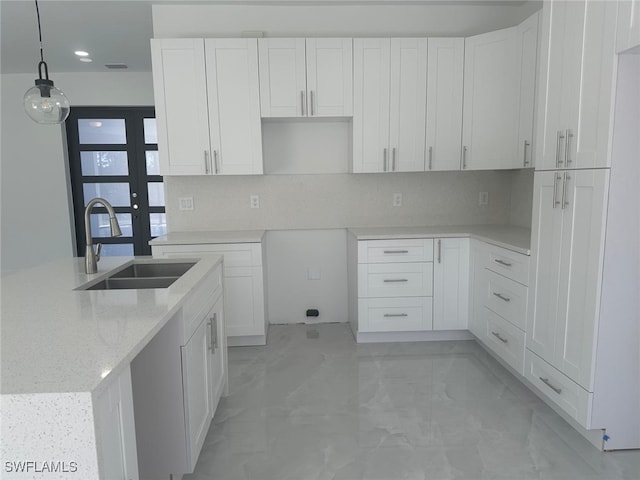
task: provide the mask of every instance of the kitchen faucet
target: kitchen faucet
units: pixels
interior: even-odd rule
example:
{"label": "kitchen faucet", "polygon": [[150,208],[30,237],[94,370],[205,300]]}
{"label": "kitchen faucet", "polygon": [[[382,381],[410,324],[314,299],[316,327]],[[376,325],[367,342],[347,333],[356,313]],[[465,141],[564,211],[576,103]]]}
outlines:
{"label": "kitchen faucet", "polygon": [[116,213],[110,203],[106,200],[102,198],[97,197],[88,202],[86,207],[84,219],[85,221],[85,236],[86,240],[85,259],[85,272],[88,274],[97,272],[97,263],[100,259],[100,254],[102,245],[98,242],[97,247],[97,251],[94,252],[92,241],[90,218],[91,211],[96,204],[101,204],[107,209],[109,216],[111,236],[120,236],[122,233],[116,217]]}

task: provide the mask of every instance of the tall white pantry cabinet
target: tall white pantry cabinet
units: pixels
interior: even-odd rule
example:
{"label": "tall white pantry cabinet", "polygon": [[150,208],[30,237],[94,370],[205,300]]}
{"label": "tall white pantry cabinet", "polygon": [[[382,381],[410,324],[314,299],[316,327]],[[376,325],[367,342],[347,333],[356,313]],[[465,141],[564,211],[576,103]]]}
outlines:
{"label": "tall white pantry cabinet", "polygon": [[[601,1],[546,1],[543,7],[538,130],[534,184],[531,272],[525,359],[525,377],[538,393],[573,423],[579,426],[590,441],[606,450],[640,448],[639,292],[640,249],[637,242],[640,219],[637,213],[639,202],[638,185],[631,189],[626,183],[630,177],[638,180],[637,133],[625,125],[640,125],[637,83],[620,81],[616,92],[615,86],[617,62],[615,46],[618,3]],[[612,100],[614,91],[617,95],[616,110]]]}

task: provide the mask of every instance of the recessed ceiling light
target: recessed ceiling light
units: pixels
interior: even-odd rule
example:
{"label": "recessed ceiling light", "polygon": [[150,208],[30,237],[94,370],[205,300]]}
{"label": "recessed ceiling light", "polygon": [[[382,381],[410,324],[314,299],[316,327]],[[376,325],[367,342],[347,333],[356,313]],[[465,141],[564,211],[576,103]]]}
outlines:
{"label": "recessed ceiling light", "polygon": [[80,57],[88,57],[89,55],[89,53],[88,52],[79,50],[74,52],[75,54],[76,55]]}
{"label": "recessed ceiling light", "polygon": [[83,58],[78,59],[82,62],[88,63],[92,62],[92,59],[87,57],[83,57]]}

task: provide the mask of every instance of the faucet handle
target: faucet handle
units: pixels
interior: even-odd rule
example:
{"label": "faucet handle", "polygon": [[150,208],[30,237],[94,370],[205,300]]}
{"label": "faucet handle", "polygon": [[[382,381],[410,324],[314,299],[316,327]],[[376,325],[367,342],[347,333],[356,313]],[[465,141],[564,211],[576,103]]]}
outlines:
{"label": "faucet handle", "polygon": [[96,244],[96,262],[100,260],[100,255],[102,247],[102,245],[103,244],[100,243]]}

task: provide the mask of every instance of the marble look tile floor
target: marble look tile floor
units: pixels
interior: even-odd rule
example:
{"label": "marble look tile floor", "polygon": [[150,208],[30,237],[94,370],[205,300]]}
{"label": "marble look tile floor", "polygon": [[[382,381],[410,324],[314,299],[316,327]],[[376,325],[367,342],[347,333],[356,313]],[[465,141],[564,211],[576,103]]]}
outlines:
{"label": "marble look tile floor", "polygon": [[352,480],[449,479],[498,480],[640,480],[640,451],[600,453],[473,341],[356,345],[347,324],[312,325],[271,326],[267,347],[238,347],[229,349],[230,395],[221,400],[194,473],[183,480]]}

